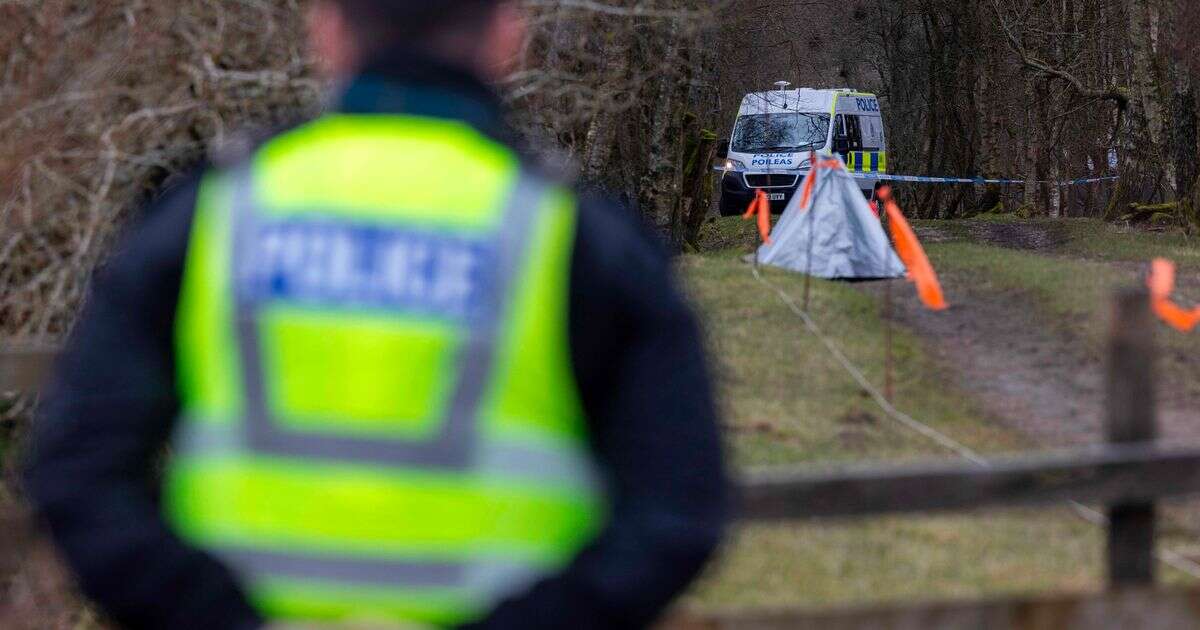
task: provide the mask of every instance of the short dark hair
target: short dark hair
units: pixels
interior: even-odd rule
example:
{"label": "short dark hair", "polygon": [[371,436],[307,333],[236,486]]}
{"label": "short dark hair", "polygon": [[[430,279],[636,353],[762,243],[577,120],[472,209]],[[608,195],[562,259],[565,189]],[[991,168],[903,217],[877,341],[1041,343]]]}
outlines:
{"label": "short dark hair", "polygon": [[369,50],[376,50],[406,42],[417,48],[448,32],[483,30],[501,0],[334,0],[343,10],[351,26],[360,37],[364,46]]}

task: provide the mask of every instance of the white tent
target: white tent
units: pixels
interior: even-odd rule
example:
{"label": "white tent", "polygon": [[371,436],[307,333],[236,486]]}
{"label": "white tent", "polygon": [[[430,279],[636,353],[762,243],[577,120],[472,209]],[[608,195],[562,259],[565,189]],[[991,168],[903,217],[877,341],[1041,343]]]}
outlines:
{"label": "white tent", "polygon": [[[894,250],[881,225],[854,179],[847,171],[841,158],[821,158],[821,164],[810,172],[771,233],[771,242],[760,247],[757,256],[759,264],[775,266],[825,279],[878,279],[904,277],[907,270]],[[807,189],[812,190],[806,201],[803,191]]]}

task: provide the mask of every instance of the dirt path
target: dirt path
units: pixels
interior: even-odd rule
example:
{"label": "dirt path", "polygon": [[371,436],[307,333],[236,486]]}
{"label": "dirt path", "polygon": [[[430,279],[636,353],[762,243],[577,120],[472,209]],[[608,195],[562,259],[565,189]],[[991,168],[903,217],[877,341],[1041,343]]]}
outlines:
{"label": "dirt path", "polygon": [[1039,327],[1030,326],[1022,304],[1028,299],[1017,293],[984,293],[962,288],[971,286],[969,278],[943,274],[951,309],[942,313],[932,313],[924,309],[909,290],[896,290],[894,320],[912,330],[926,340],[935,358],[950,368],[959,387],[976,397],[990,415],[1028,435],[1038,444],[1046,447],[1082,444],[1097,441],[1101,430],[1102,395],[1100,387],[1103,369],[1100,362],[1077,351],[1078,346]]}
{"label": "dirt path", "polygon": [[[981,288],[978,280],[962,273],[942,273],[951,310],[935,314],[923,309],[909,289],[896,290],[894,319],[926,340],[933,355],[953,372],[959,386],[977,398],[990,415],[1031,437],[1038,444],[1047,448],[1099,442],[1102,438],[1104,360],[1090,354],[1083,343],[1054,327],[1030,322],[1032,298],[1019,292],[995,292]],[[1067,240],[1067,234],[1050,226],[1025,224],[976,224],[969,227],[972,240],[1015,249],[1051,252]],[[1200,403],[1169,396],[1172,388],[1164,387],[1160,402],[1160,422],[1166,439],[1200,440]],[[921,238],[934,242],[947,239],[947,235],[925,230]],[[867,289],[882,294],[882,287],[876,284]]]}

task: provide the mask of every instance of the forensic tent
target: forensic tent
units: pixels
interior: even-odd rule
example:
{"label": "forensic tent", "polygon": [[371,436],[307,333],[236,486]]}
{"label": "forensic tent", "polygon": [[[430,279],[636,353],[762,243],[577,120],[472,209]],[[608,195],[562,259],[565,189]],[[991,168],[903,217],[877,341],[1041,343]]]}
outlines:
{"label": "forensic tent", "polygon": [[839,157],[814,159],[814,166],[772,230],[769,243],[762,245],[757,253],[758,264],[779,267],[825,279],[879,279],[905,277],[906,269],[886,235],[879,219]]}

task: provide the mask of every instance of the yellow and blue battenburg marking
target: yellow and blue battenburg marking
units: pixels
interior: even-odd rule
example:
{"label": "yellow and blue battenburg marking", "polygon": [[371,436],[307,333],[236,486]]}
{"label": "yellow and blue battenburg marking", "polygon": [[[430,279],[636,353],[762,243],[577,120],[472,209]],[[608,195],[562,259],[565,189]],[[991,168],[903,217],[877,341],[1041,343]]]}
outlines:
{"label": "yellow and blue battenburg marking", "polygon": [[856,151],[848,153],[847,160],[847,168],[850,173],[887,173],[887,153],[880,151]]}

